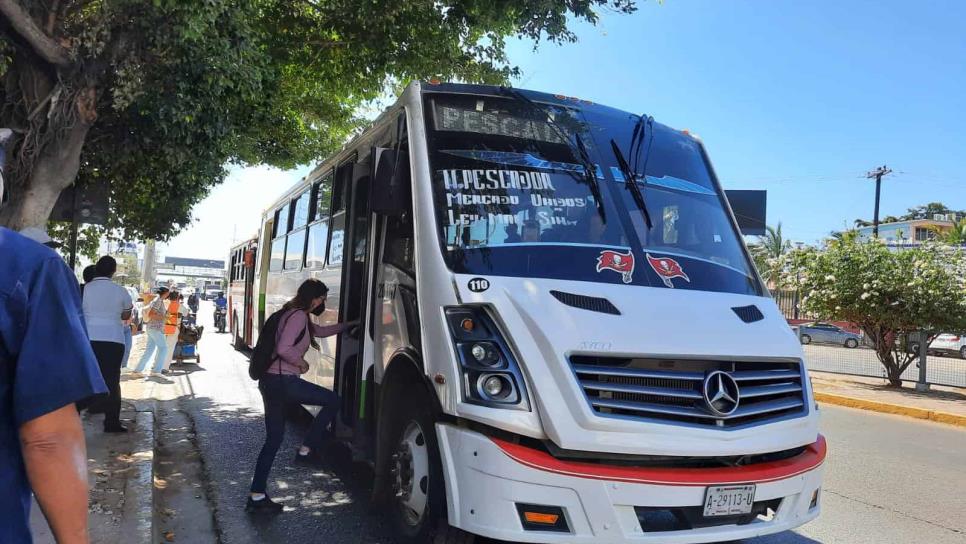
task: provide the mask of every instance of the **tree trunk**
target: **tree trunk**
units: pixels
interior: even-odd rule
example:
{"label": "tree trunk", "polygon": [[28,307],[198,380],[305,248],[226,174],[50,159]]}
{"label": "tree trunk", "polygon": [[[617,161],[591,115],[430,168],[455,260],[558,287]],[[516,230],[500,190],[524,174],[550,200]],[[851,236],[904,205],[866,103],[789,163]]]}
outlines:
{"label": "tree trunk", "polygon": [[73,183],[78,173],[80,164],[79,158],[91,124],[79,119],[74,126],[60,139],[50,143],[48,147],[37,160],[24,188],[12,192],[10,200],[0,211],[0,225],[16,230],[31,227],[45,228],[52,210],[61,192]]}
{"label": "tree trunk", "polygon": [[901,376],[906,367],[898,363],[895,355],[894,348],[896,335],[895,331],[887,329],[882,329],[877,326],[867,325],[861,325],[862,330],[872,339],[877,358],[886,370],[888,382],[891,387],[902,388],[902,383]]}

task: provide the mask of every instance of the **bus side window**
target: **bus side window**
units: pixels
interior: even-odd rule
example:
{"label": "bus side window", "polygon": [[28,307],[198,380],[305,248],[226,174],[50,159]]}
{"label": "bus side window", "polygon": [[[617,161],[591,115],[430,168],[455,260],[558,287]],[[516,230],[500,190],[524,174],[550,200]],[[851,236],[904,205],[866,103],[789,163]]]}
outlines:
{"label": "bus side window", "polygon": [[272,239],[276,238],[279,233],[279,227],[280,221],[279,223],[280,215],[282,210],[278,208],[274,213],[272,228],[272,233],[271,235]]}
{"label": "bus side window", "polygon": [[278,210],[277,217],[274,227],[276,232],[275,233],[276,237],[282,236],[288,233],[291,227],[291,223],[290,212],[291,204],[287,204]]}
{"label": "bus side window", "polygon": [[274,272],[281,271],[283,267],[286,240],[285,235],[288,229],[288,211],[289,205],[287,204],[275,211],[272,229],[272,239],[270,253],[269,271]]}
{"label": "bus side window", "polygon": [[321,220],[327,220],[329,216],[332,199],[333,183],[333,175],[331,172],[313,185],[312,194],[311,218],[310,222]]}
{"label": "bus side window", "polygon": [[284,270],[299,270],[302,264],[305,246],[306,236],[306,228],[301,228],[297,230],[294,230],[288,235],[285,254],[284,265]]}
{"label": "bus side window", "polygon": [[352,161],[348,161],[339,167],[334,180],[332,213],[331,217],[330,238],[327,262],[331,265],[341,265],[343,260],[346,211],[346,200],[347,184],[352,174]]}
{"label": "bus side window", "polygon": [[329,227],[329,215],[332,192],[332,175],[330,174],[314,184],[312,190],[312,204],[311,208],[312,222],[308,229],[308,241],[306,253],[305,266],[311,269],[323,268],[325,261],[325,256]]}
{"label": "bus side window", "polygon": [[287,240],[283,269],[288,270],[299,270],[303,265],[306,237],[306,225],[309,219],[310,197],[310,191],[307,190],[291,201],[290,221],[291,225]]}
{"label": "bus side window", "polygon": [[309,222],[309,217],[310,199],[311,195],[310,191],[306,191],[293,202],[293,230],[305,225]]}
{"label": "bus side window", "polygon": [[274,239],[271,244],[270,263],[269,270],[273,272],[281,271],[283,264],[286,238],[284,236]]}

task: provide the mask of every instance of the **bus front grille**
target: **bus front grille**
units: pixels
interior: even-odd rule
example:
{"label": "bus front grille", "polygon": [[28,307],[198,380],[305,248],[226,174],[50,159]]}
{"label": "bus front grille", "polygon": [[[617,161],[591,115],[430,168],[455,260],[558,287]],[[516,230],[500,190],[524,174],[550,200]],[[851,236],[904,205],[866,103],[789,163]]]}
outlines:
{"label": "bus front grille", "polygon": [[[575,355],[570,358],[571,366],[592,410],[600,416],[626,418],[644,421],[658,421],[727,428],[734,428],[807,414],[803,369],[799,361],[711,361],[705,360],[629,358]],[[706,395],[706,377],[717,381],[716,370],[728,375],[721,378],[737,388],[736,399],[726,399],[717,405],[718,410],[713,409]],[[716,384],[708,386],[713,390],[710,397],[714,398]]]}

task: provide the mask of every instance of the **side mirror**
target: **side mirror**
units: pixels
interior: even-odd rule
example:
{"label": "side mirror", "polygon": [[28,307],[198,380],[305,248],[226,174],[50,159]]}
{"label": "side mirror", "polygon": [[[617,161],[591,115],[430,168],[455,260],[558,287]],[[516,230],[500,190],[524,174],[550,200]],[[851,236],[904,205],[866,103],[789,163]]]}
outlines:
{"label": "side mirror", "polygon": [[394,149],[374,147],[372,154],[374,167],[370,197],[372,212],[388,215],[400,215],[408,209],[410,181],[408,158],[408,154],[399,152]]}
{"label": "side mirror", "polygon": [[742,235],[753,235],[764,236],[766,231],[766,190],[725,190],[726,196]]}

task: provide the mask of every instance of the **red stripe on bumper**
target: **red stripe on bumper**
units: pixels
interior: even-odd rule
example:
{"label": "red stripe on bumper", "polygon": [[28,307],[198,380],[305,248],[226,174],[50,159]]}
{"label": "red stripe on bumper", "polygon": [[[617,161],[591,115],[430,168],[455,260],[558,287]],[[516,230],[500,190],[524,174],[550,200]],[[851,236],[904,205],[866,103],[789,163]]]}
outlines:
{"label": "red stripe on bumper", "polygon": [[787,459],[750,465],[731,467],[695,468],[629,467],[568,461],[558,459],[544,452],[497,439],[490,438],[508,457],[521,464],[543,471],[580,478],[660,485],[687,486],[701,486],[738,483],[762,483],[786,479],[813,470],[824,462],[827,452],[827,445],[824,436],[818,434],[818,440],[807,447],[801,454]]}

